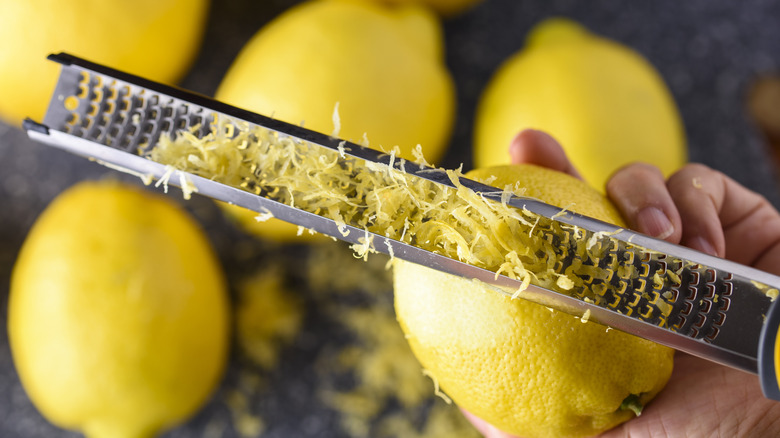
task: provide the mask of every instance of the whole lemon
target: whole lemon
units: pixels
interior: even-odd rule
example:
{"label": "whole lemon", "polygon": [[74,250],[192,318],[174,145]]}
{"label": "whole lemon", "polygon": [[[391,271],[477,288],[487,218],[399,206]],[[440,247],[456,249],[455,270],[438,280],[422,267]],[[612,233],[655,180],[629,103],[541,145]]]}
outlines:
{"label": "whole lemon", "polygon": [[[462,407],[507,432],[525,437],[579,437],[595,435],[633,417],[635,412],[620,407],[625,401],[645,404],[663,388],[671,374],[674,350],[591,322],[583,323],[580,319],[522,299],[512,299],[467,280],[417,265],[396,260],[394,267],[395,305],[398,319],[415,355],[447,394]],[[494,186],[500,187],[520,181],[527,195],[561,207],[576,202],[572,210],[617,224],[622,222],[618,213],[605,197],[582,182],[567,175],[531,165],[488,168],[469,173],[468,177],[479,179],[495,176]]]}
{"label": "whole lemon", "polygon": [[204,234],[185,212],[166,199],[117,182],[85,182],[74,186],[56,198],[35,223],[22,248],[13,271],[9,303],[8,332],[14,363],[28,396],[48,420],[61,427],[80,430],[92,437],[146,437],[186,419],[203,404],[219,381],[226,362],[228,343],[228,300],[222,271]]}
{"label": "whole lemon", "polygon": [[204,29],[209,2],[205,0],[156,0],[114,1],[0,0],[0,41],[6,42],[0,46],[0,97],[0,117],[8,123],[17,124],[26,116],[39,120],[43,117],[57,78],[59,67],[46,59],[47,54],[64,51],[154,80],[170,83],[178,81],[189,67],[197,52]]}
{"label": "whole lemon", "polygon": [[578,24],[566,19],[558,18],[542,22],[530,33],[524,49],[504,62],[489,82],[479,103],[475,124],[474,160],[476,168],[509,163],[508,145],[521,129],[530,128],[547,131],[559,140],[574,164],[593,187],[602,190],[609,176],[618,168],[633,161],[642,161],[657,165],[667,176],[685,163],[687,155],[683,126],[675,103],[663,80],[650,63],[630,48],[591,33]]}
{"label": "whole lemon", "polygon": [[[219,86],[216,99],[295,124],[303,123],[308,128],[329,134],[334,132],[334,110],[338,104],[339,137],[360,143],[366,134],[371,146],[389,151],[397,145],[403,157],[413,159],[412,151],[419,143],[427,161],[435,161],[442,156],[448,142],[454,115],[454,89],[451,77],[444,64],[442,32],[437,18],[421,6],[410,5],[394,8],[359,0],[315,0],[293,7],[260,30],[242,50]],[[253,224],[256,214],[228,207],[251,232],[278,240],[295,238],[297,228],[273,219],[260,224]]]}

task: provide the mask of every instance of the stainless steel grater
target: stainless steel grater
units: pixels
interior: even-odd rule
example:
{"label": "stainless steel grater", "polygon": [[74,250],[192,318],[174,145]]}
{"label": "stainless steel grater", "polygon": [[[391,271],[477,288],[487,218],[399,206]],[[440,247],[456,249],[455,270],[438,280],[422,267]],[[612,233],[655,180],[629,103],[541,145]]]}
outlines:
{"label": "stainless steel grater", "polygon": [[[780,287],[780,277],[627,230],[528,198],[514,196],[507,200],[509,205],[541,215],[553,246],[572,250],[561,254],[554,268],[556,273],[578,276],[584,284],[568,291],[553,285],[545,288],[533,284],[519,296],[578,316],[587,315],[592,320],[720,363],[760,375],[766,396],[780,400],[775,367],[779,354],[775,344],[780,317],[772,298]],[[216,120],[230,119],[256,125],[302,142],[346,154],[346,158],[362,172],[375,171],[365,163],[379,163],[443,187],[456,187],[445,173],[397,160],[393,156],[221,103],[194,93],[159,84],[62,53],[48,57],[63,66],[43,123],[26,120],[24,127],[33,139],[138,175],[159,179],[170,174],[170,169],[145,157],[147,152],[157,144],[161,135],[191,130],[196,136],[208,134]],[[376,250],[442,271],[486,283],[508,295],[514,295],[523,282],[415,246],[346,224],[346,228],[322,216],[286,205],[261,191],[257,194],[231,187],[200,176],[179,171],[201,194],[259,212],[270,212],[276,217],[355,244],[370,236]],[[496,188],[462,178],[460,184],[496,202],[503,202]],[[603,251],[597,261],[579,259],[575,251],[584,243],[601,245]],[[171,177],[171,184],[178,185],[180,180]],[[596,270],[604,275],[587,275]]]}

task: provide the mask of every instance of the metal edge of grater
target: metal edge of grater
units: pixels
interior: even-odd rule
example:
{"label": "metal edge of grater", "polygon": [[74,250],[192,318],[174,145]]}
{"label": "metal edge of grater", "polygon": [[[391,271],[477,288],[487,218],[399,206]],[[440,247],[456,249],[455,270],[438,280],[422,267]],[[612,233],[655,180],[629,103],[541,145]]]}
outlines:
{"label": "metal edge of grater", "polygon": [[[635,278],[623,278],[614,272],[606,279],[586,279],[590,288],[580,288],[572,295],[531,285],[519,296],[577,316],[588,315],[592,321],[748,372],[757,373],[758,341],[771,300],[765,291],[780,288],[780,277],[745,266],[652,238],[546,204],[532,198],[512,197],[508,204],[569,226],[552,238],[564,243],[572,239],[595,240],[610,248],[600,267],[612,271],[608,265],[631,266],[641,274]],[[455,187],[446,175],[423,166],[406,165],[380,152],[228,105],[194,93],[157,83],[84,60],[61,52],[48,58],[61,64],[61,72],[42,125],[29,119],[23,124],[30,138],[132,174],[160,179],[169,171],[165,166],[141,156],[165,133],[170,134],[200,125],[201,134],[205,134],[216,117],[226,117],[244,121],[295,139],[333,150],[346,143],[346,153],[356,159],[391,165],[398,170],[449,187]],[[270,212],[275,217],[351,243],[361,243],[361,239],[373,239],[375,249],[402,259],[452,274],[481,281],[510,296],[520,287],[521,282],[402,242],[347,225],[348,235],[341,234],[335,221],[192,174],[176,171],[196,186],[198,193],[258,212]],[[459,183],[491,200],[501,202],[496,188],[462,178]],[[598,296],[587,295],[599,283],[601,292]],[[679,281],[670,280],[669,271],[679,272]],[[568,259],[557,268],[561,273],[570,263]],[[181,185],[175,177],[170,179],[171,185]]]}

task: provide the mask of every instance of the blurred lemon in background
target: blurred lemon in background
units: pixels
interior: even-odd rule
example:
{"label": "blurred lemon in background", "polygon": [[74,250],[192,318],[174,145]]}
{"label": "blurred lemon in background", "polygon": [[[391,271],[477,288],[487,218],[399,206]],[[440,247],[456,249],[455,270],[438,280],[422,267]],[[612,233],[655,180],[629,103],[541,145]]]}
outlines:
{"label": "blurred lemon in background", "polygon": [[440,14],[446,17],[451,17],[464,12],[470,8],[483,1],[484,0],[365,0],[368,1],[376,1],[388,4],[394,4],[399,5],[415,3],[428,6]]}
{"label": "blurred lemon in background", "polygon": [[[217,99],[262,114],[329,134],[340,124],[337,136],[360,144],[367,135],[370,146],[388,151],[398,145],[402,157],[414,159],[412,151],[419,143],[427,161],[436,161],[443,155],[449,140],[454,115],[455,99],[452,79],[444,64],[442,30],[437,18],[425,8],[413,5],[393,8],[362,0],[315,0],[291,8],[259,31],[242,50],[222,81],[216,94]],[[288,240],[295,237],[297,228],[274,219],[261,223],[254,222],[255,213],[229,206],[229,211],[251,232],[277,240]],[[334,123],[334,110],[338,103],[338,122]]]}
{"label": "blurred lemon in background", "polygon": [[22,248],[13,271],[9,302],[8,332],[14,363],[28,396],[45,417],[60,427],[80,430],[92,437],[148,437],[189,417],[206,401],[220,379],[228,357],[228,299],[222,271],[204,234],[185,212],[166,199],[117,182],[79,183],[56,198],[35,223]]}
{"label": "blurred lemon in background", "polygon": [[[673,366],[673,350],[667,347],[566,314],[523,299],[512,299],[473,281],[395,259],[394,266],[395,306],[398,320],[415,355],[437,384],[460,406],[504,431],[524,437],[582,437],[596,435],[634,417],[636,413],[629,406],[638,409],[656,395],[668,382]],[[469,172],[466,177],[482,180],[495,176],[494,187],[517,183],[526,190],[525,195],[563,208],[574,203],[573,211],[620,225],[622,220],[614,206],[600,193],[583,182],[565,174],[530,165],[487,168]]]}
{"label": "blurred lemon in background", "polygon": [[157,81],[168,83],[176,82],[184,75],[197,54],[204,28],[209,4],[208,0],[67,1],[45,0],[0,0],[0,68],[0,119],[17,126],[26,117],[42,120],[60,68],[45,58],[51,53],[65,51],[84,58]]}
{"label": "blurred lemon in background", "polygon": [[617,168],[634,161],[643,161],[656,165],[667,175],[682,166],[687,158],[686,142],[682,122],[673,98],[657,71],[638,53],[620,44],[593,34],[573,21],[559,18],[544,21],[531,31],[524,49],[509,59],[498,69],[483,93],[476,116],[474,155],[476,168],[509,163],[508,146],[516,134],[527,128],[543,130],[553,135],[563,146],[575,166],[593,187],[603,191],[606,180]]}

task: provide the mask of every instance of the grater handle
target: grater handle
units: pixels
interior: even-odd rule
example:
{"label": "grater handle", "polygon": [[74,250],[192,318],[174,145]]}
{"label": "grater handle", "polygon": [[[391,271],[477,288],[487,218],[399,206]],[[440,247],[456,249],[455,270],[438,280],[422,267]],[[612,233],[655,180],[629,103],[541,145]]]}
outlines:
{"label": "grater handle", "polygon": [[759,377],[763,392],[766,397],[773,400],[780,401],[780,335],[780,300],[775,300],[770,307],[761,333],[758,354],[758,365]]}

